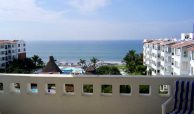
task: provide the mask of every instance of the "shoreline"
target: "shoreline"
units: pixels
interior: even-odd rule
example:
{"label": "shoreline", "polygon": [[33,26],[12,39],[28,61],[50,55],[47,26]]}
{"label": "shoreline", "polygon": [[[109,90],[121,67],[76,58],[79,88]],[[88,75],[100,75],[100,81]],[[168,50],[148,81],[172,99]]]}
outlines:
{"label": "shoreline", "polygon": [[[125,64],[121,61],[111,61],[113,60],[103,61],[101,60],[97,63],[100,64],[113,64],[122,65]],[[64,64],[68,63],[69,64],[73,63],[74,65],[78,65],[76,64],[80,61],[78,60],[79,61],[73,60],[75,61],[71,60],[57,60],[56,63],[59,64]],[[85,62],[88,63],[89,63],[89,61]],[[43,62],[48,63],[46,61]]]}

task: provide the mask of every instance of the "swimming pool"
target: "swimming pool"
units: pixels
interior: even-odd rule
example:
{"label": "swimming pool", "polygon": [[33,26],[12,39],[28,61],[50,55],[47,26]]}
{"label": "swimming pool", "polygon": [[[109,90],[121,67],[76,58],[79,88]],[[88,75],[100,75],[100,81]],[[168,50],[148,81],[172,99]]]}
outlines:
{"label": "swimming pool", "polygon": [[68,67],[64,68],[61,68],[63,74],[83,74],[84,72],[85,71],[81,68],[73,67]]}
{"label": "swimming pool", "polygon": [[32,88],[31,91],[33,93],[38,93],[38,89],[36,88]]}

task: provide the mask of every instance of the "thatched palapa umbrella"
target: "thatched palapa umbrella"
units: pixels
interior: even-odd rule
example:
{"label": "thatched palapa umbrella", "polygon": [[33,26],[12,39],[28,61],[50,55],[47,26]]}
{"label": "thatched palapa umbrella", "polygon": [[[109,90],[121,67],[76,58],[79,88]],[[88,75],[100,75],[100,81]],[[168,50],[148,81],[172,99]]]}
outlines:
{"label": "thatched palapa umbrella", "polygon": [[42,73],[44,73],[49,74],[47,73],[52,74],[57,74],[62,73],[62,72],[55,62],[54,58],[55,57],[51,56],[50,55],[49,60],[45,67],[43,68]]}

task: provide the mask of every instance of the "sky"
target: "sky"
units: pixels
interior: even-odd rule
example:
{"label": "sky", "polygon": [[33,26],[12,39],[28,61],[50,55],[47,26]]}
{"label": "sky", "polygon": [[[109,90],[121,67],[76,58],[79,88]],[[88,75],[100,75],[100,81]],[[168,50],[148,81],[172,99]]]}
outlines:
{"label": "sky", "polygon": [[8,39],[35,40],[129,40],[161,38],[170,38],[174,37],[179,38],[182,32],[192,32],[194,20],[194,0],[0,0],[0,39]]}

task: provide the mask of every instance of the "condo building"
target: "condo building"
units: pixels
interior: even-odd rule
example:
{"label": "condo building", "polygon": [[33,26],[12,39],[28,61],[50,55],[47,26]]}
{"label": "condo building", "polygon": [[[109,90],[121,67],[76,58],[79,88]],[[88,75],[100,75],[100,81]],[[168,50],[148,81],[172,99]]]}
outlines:
{"label": "condo building", "polygon": [[147,71],[148,75],[193,75],[194,73],[194,33],[183,33],[181,34],[181,38],[180,40],[172,39],[160,39],[148,40],[144,40],[143,51],[143,57],[144,65],[148,66],[147,67]]}
{"label": "condo building", "polygon": [[13,61],[13,59],[25,59],[26,57],[26,45],[24,41],[22,40],[0,40],[0,69],[5,69],[7,64],[11,61]]}

